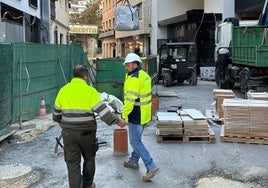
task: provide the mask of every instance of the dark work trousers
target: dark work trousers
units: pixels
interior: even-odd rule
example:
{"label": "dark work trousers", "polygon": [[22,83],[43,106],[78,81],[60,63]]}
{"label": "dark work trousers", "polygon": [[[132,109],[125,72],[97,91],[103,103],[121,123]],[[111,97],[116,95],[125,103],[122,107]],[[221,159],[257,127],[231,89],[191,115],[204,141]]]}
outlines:
{"label": "dark work trousers", "polygon": [[[75,131],[67,129],[63,129],[62,131],[64,147],[64,156],[68,171],[69,184],[70,188],[81,188],[89,186],[93,183],[95,172],[95,156],[98,149],[98,142],[96,138],[96,130],[86,131]],[[81,154],[84,160],[83,165],[83,170],[81,176]]]}

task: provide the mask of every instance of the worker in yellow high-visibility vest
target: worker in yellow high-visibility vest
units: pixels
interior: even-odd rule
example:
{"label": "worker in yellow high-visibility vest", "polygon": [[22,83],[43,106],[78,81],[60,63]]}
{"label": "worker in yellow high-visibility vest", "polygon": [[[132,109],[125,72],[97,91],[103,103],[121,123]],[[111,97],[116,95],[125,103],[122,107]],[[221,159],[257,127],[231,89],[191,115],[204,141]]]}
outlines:
{"label": "worker in yellow high-visibility vest", "polygon": [[133,151],[130,155],[129,160],[124,162],[125,167],[134,169],[139,170],[139,165],[138,163],[140,158],[142,159],[147,170],[146,174],[143,177],[143,181],[149,181],[160,171],[157,167],[150,154],[144,145],[141,139],[145,124],[151,121],[151,79],[149,75],[143,70],[142,70],[140,66],[142,62],[140,58],[137,54],[133,53],[129,53],[126,57],[124,62],[125,68],[127,73],[125,77],[124,90],[124,104],[122,112],[122,118],[128,122],[129,136],[130,145],[132,146]]}
{"label": "worker in yellow high-visibility vest", "polygon": [[[57,95],[54,106],[53,120],[59,123],[62,129],[62,133],[64,146],[64,156],[68,171],[69,184],[70,188],[76,188],[95,187],[95,183],[93,182],[95,171],[95,156],[98,149],[98,142],[96,138],[96,132],[97,126],[95,114],[96,112],[103,121],[109,125],[117,124],[121,127],[127,126],[127,123],[111,112],[104,102],[102,102],[100,95],[96,90],[87,83],[89,76],[88,69],[82,65],[77,65],[73,71],[74,77],[71,82],[62,87]],[[83,173],[81,176],[81,154],[84,160],[83,165]]]}

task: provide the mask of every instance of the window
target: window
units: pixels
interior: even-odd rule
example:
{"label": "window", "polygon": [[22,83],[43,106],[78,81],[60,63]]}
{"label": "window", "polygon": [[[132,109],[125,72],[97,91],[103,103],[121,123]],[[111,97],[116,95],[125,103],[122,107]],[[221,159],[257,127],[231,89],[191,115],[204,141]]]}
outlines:
{"label": "window", "polygon": [[66,35],[66,44],[70,44],[70,36],[69,31]]}
{"label": "window", "polygon": [[112,26],[111,24],[111,20],[109,20],[109,23],[108,30],[110,30]]}
{"label": "window", "polygon": [[57,25],[54,30],[54,44],[58,44],[58,30]]}
{"label": "window", "polygon": [[60,34],[60,44],[63,44],[63,34]]}
{"label": "window", "polygon": [[51,14],[51,18],[54,19],[56,18],[55,3],[55,1],[53,0],[51,0],[50,3]]}
{"label": "window", "polygon": [[29,6],[35,9],[39,8],[38,7],[38,1],[36,0],[29,0]]}
{"label": "window", "polygon": [[216,44],[220,43],[221,41],[220,42],[221,39],[222,27],[220,27],[222,26],[218,27],[217,35]]}
{"label": "window", "polygon": [[138,9],[138,14],[140,21],[142,18],[142,3],[141,3],[137,5]]}

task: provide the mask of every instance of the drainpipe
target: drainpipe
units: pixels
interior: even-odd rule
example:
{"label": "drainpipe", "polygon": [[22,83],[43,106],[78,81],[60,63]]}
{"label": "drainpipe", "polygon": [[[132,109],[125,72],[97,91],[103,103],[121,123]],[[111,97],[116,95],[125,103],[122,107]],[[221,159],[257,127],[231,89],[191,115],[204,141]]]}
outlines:
{"label": "drainpipe", "polygon": [[26,21],[25,18],[26,20],[25,16],[26,16],[24,12],[23,14],[23,42],[26,42],[26,36],[25,38],[26,30]]}

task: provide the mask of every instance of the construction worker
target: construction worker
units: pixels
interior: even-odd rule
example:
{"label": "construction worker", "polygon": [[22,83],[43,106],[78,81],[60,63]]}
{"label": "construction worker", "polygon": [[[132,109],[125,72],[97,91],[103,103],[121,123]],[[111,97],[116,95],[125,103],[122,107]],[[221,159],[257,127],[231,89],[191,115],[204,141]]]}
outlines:
{"label": "construction worker", "polygon": [[150,154],[144,145],[141,139],[145,124],[151,121],[151,79],[149,75],[144,71],[140,67],[142,62],[140,58],[137,54],[133,53],[129,53],[126,57],[124,63],[126,70],[126,74],[124,86],[124,104],[122,112],[122,118],[128,122],[129,136],[129,142],[132,147],[133,151],[130,156],[128,161],[123,162],[124,167],[133,169],[138,170],[140,165],[138,163],[140,158],[142,159],[147,170],[146,174],[143,177],[143,181],[147,182],[151,180],[159,171]]}
{"label": "construction worker", "polygon": [[[95,171],[95,156],[98,149],[98,141],[96,138],[96,133],[97,125],[94,113],[98,114],[101,120],[109,125],[116,124],[122,127],[126,126],[128,124],[110,111],[106,104],[102,102],[99,94],[93,87],[89,86],[87,82],[89,75],[87,68],[82,65],[78,65],[74,68],[73,73],[74,77],[71,82],[62,87],[57,95],[54,106],[53,120],[59,123],[62,129],[62,133],[64,146],[64,156],[68,171],[69,184],[70,188],[78,188],[95,187],[95,183],[93,182]],[[83,165],[83,175],[81,175],[81,154],[84,160]]]}

